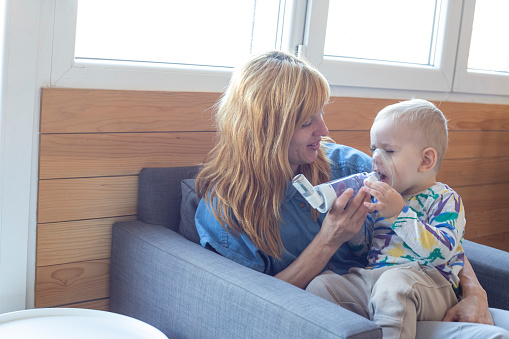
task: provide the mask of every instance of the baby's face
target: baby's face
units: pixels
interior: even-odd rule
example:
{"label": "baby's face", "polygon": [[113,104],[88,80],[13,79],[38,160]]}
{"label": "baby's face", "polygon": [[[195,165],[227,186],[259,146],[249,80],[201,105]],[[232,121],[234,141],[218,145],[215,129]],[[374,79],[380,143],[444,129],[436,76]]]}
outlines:
{"label": "baby's face", "polygon": [[[386,166],[380,166],[381,181],[383,181],[390,185],[393,181],[393,188],[402,195],[408,195],[416,193],[420,191],[421,183],[418,174],[418,169],[421,163],[421,150],[418,144],[418,131],[414,131],[404,124],[393,122],[389,119],[383,119],[375,122],[372,127],[370,135],[371,139],[371,149],[375,156],[375,163],[382,160],[377,159],[376,153],[381,152],[388,160],[389,164],[392,164],[392,181],[389,176],[390,174]],[[419,191],[415,192],[417,188]]]}

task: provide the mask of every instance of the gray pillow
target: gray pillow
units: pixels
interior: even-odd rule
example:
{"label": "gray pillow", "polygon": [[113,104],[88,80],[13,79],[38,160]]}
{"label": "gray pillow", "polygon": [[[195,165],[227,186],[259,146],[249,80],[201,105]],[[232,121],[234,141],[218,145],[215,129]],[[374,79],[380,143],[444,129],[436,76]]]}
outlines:
{"label": "gray pillow", "polygon": [[182,199],[180,209],[180,216],[181,218],[179,226],[179,233],[186,238],[191,241],[198,244],[200,243],[200,239],[196,229],[195,220],[195,214],[199,203],[195,189],[195,179],[184,179],[181,183]]}

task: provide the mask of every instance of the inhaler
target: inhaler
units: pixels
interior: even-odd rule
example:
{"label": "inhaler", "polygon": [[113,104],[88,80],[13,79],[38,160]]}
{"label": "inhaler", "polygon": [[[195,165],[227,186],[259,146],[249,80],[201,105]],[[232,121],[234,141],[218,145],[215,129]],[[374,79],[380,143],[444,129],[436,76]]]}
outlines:
{"label": "inhaler", "polygon": [[307,200],[310,205],[321,213],[325,213],[332,208],[335,199],[341,195],[347,188],[352,188],[354,192],[353,196],[355,196],[364,184],[366,180],[371,182],[382,181],[393,187],[394,181],[392,162],[388,156],[381,150],[377,149],[373,154],[372,163],[372,173],[365,172],[352,175],[343,178],[318,185],[313,187],[304,175],[299,174],[293,178],[292,183],[299,193]]}

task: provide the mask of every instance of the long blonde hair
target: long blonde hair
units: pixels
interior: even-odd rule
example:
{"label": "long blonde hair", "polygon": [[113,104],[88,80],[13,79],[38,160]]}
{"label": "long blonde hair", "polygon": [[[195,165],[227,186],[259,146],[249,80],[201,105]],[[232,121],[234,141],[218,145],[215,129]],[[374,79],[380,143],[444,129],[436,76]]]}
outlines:
{"label": "long blonde hair", "polygon": [[[196,190],[199,196],[211,205],[214,200],[213,213],[216,218],[226,230],[236,236],[243,230],[258,248],[269,255],[280,258],[284,248],[280,237],[281,207],[287,187],[294,175],[288,160],[288,150],[295,128],[323,109],[330,96],[329,86],[325,78],[315,69],[305,61],[290,54],[279,51],[272,51],[251,58],[241,69],[234,72],[228,88],[216,105],[217,143],[209,153],[196,180]],[[328,181],[331,168],[322,145],[316,161],[308,165],[301,165],[299,169],[314,185]]]}

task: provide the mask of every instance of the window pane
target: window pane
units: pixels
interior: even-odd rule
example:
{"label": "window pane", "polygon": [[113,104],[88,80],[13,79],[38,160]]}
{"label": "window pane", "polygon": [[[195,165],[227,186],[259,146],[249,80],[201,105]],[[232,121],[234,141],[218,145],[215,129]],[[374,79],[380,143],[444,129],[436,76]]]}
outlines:
{"label": "window pane", "polygon": [[330,0],[324,54],[330,56],[410,63],[429,65],[433,64],[434,41],[437,37],[434,33],[436,23],[435,16],[437,1],[433,0],[411,0]]}
{"label": "window pane", "polygon": [[78,6],[78,15],[75,54],[76,58],[119,60],[217,66],[231,66],[252,53],[276,48],[278,21],[279,1],[269,0],[184,0],[80,0]]}
{"label": "window pane", "polygon": [[471,69],[494,71],[509,72],[509,1],[505,0],[476,0],[473,28],[468,63],[468,68]]}

